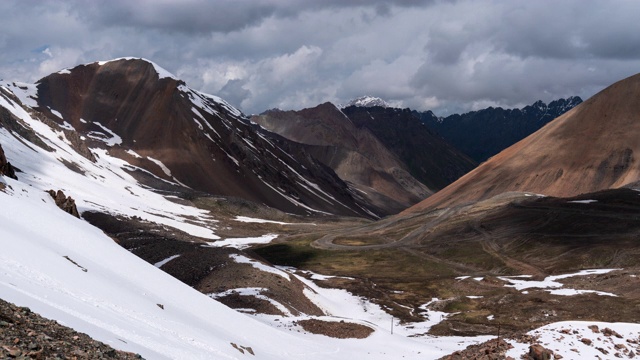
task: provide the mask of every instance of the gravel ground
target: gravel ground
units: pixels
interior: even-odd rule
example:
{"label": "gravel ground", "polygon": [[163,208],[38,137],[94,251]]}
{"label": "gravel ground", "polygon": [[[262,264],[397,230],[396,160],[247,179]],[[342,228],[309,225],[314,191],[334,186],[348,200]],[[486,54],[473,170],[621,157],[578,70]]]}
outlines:
{"label": "gravel ground", "polygon": [[116,350],[107,345],[92,339],[86,334],[80,333],[59,324],[55,321],[44,318],[25,307],[19,307],[0,299],[0,359],[117,359],[143,359],[140,355]]}

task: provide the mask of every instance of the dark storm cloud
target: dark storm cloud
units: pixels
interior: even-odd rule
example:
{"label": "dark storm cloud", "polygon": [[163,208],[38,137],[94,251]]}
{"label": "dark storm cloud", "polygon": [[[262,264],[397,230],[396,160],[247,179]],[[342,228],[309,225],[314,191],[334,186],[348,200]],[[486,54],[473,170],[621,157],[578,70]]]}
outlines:
{"label": "dark storm cloud", "polygon": [[192,87],[224,97],[247,113],[257,113],[269,108],[301,108],[327,101],[341,103],[365,94],[382,97],[396,105],[445,113],[488,106],[522,106],[540,99],[547,101],[572,95],[587,97],[611,83],[640,71],[640,23],[636,19],[640,6],[639,1],[619,1],[612,3],[588,0],[544,1],[484,1],[278,0],[192,0],[36,1],[0,1],[0,78],[33,81],[52,72],[82,63],[125,56],[135,56],[149,58],[185,80]]}
{"label": "dark storm cloud", "polygon": [[153,0],[116,0],[107,2],[96,2],[76,1],[76,10],[79,15],[95,23],[103,26],[124,25],[134,27],[154,28],[169,31],[193,33],[203,33],[218,32],[227,33],[258,25],[266,18],[275,17],[290,17],[295,16],[302,12],[315,10],[366,7],[374,8],[379,15],[389,15],[391,6],[409,7],[425,5],[433,1],[425,0],[398,0],[394,1],[370,0],[319,0],[218,0],[214,1],[208,0],[161,1]]}

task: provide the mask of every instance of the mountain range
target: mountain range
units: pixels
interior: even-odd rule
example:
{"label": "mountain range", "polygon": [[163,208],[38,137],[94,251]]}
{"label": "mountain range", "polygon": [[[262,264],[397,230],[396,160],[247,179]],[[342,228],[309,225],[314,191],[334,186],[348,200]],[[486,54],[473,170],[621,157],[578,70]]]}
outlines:
{"label": "mountain range", "polygon": [[557,117],[583,102],[579,96],[551,101],[548,105],[541,101],[536,102],[520,109],[507,109],[490,107],[485,109],[461,114],[455,114],[444,117],[437,117],[431,111],[421,112],[415,112],[427,126],[436,131],[445,139],[474,160],[479,163],[483,162],[489,158],[533,133]]}

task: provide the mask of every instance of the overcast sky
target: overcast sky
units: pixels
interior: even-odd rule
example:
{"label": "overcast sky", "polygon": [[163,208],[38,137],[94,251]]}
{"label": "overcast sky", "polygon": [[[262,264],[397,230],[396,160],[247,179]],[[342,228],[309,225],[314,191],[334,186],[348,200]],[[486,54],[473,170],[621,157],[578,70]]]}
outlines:
{"label": "overcast sky", "polygon": [[258,113],[270,108],[299,109],[328,101],[339,104],[362,95],[378,96],[398,106],[433,111],[439,115],[491,106],[520,107],[540,99],[544,101],[575,95],[587,98],[614,82],[640,72],[640,1],[538,0],[515,1],[343,0],[115,0],[106,1],[76,0],[56,1],[2,0],[0,4],[0,78],[32,82],[52,72],[80,64],[126,56],[143,57],[152,60],[187,82],[191,87],[223,97],[246,113]]}

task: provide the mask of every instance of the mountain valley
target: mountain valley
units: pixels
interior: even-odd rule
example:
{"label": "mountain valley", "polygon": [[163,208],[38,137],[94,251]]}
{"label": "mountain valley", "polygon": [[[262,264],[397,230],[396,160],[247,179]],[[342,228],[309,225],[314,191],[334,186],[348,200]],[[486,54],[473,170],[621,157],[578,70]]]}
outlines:
{"label": "mountain valley", "polygon": [[[593,356],[593,352],[631,358],[640,350],[640,184],[639,145],[638,75],[622,80],[581,104],[574,98],[552,106],[569,111],[476,167],[476,161],[421,122],[414,111],[359,102],[341,109],[329,103],[297,111],[270,110],[249,118],[222,99],[195,90],[149,60],[125,58],[82,65],[46,76],[35,84],[2,81],[0,92],[0,241],[0,298],[85,333],[109,346],[150,359],[246,358],[269,359],[329,358],[416,359],[447,358],[471,345],[482,348],[497,338],[505,343],[496,356],[517,358],[538,344],[567,359]],[[61,211],[48,192],[61,190],[74,200],[80,219]],[[603,335],[587,329],[597,324]]]}

